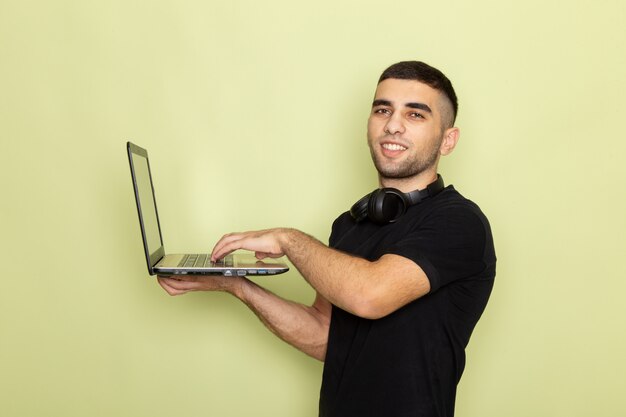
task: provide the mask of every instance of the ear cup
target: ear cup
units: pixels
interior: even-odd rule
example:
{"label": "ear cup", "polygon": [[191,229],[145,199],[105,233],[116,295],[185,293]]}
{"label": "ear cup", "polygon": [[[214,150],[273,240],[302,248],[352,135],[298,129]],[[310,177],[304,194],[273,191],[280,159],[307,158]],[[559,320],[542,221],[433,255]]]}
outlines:
{"label": "ear cup", "polygon": [[370,220],[381,224],[394,222],[404,214],[409,204],[404,194],[399,190],[391,188],[382,188],[371,193],[368,203],[368,209],[367,213]]}
{"label": "ear cup", "polygon": [[350,209],[350,213],[353,219],[358,223],[368,218],[368,204],[371,194],[371,193],[358,200]]}

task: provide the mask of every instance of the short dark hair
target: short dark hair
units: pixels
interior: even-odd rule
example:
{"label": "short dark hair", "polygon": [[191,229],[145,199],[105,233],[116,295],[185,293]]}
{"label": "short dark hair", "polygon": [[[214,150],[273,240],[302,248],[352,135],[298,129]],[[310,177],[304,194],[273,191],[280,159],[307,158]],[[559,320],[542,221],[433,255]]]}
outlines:
{"label": "short dark hair", "polygon": [[378,83],[388,79],[414,80],[425,84],[436,90],[440,91],[449,100],[452,107],[452,113],[450,122],[450,126],[453,126],[455,121],[458,110],[458,102],[457,97],[451,82],[441,71],[423,62],[417,61],[403,61],[392,65],[385,70],[379,78]]}

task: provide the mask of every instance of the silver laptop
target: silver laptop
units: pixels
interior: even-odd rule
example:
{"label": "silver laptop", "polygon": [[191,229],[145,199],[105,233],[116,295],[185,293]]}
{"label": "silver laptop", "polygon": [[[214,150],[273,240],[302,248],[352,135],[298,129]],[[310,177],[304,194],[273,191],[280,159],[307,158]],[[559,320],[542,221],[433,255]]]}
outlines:
{"label": "silver laptop", "polygon": [[147,150],[128,141],[127,148],[139,219],[147,264],[150,275],[188,275],[186,274],[237,276],[258,275],[272,275],[286,272],[289,268],[284,263],[259,261],[251,255],[229,255],[223,259],[216,262],[212,262],[209,254],[165,254],[163,241],[157,209]]}

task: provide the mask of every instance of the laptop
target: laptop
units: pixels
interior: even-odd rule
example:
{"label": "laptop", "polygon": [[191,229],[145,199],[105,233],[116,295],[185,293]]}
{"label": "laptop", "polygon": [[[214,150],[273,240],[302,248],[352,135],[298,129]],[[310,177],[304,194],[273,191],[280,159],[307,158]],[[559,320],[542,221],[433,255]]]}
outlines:
{"label": "laptop", "polygon": [[262,275],[272,275],[284,273],[290,268],[284,263],[259,261],[253,255],[236,255],[230,254],[223,259],[215,262],[211,262],[210,255],[206,253],[192,254],[166,254],[161,231],[147,150],[128,141],[127,148],[141,231],[147,264],[150,275],[212,275],[235,276]]}

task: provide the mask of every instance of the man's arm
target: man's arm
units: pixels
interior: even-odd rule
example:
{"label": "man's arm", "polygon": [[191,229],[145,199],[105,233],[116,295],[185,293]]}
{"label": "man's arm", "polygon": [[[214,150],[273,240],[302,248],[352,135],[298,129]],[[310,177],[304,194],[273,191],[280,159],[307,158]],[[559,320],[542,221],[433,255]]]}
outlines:
{"label": "man's arm", "polygon": [[163,277],[158,277],[159,283],[170,295],[179,295],[192,291],[224,291],[230,293],[240,299],[255,313],[268,329],[280,338],[303,352],[321,361],[325,358],[331,312],[331,304],[319,294],[312,305],[308,306],[283,299],[245,278],[239,277],[178,276],[173,278]]}
{"label": "man's arm", "polygon": [[253,250],[258,258],[287,256],[305,278],[318,292],[321,296],[333,304],[360,317],[376,319],[387,315],[430,291],[430,282],[422,269],[412,261],[401,256],[388,254],[373,262],[346,254],[330,248],[310,236],[293,229],[272,229],[262,231],[230,234],[223,237],[215,246],[212,257],[216,260],[237,249]]}

